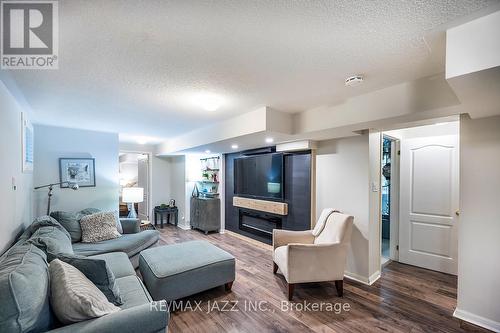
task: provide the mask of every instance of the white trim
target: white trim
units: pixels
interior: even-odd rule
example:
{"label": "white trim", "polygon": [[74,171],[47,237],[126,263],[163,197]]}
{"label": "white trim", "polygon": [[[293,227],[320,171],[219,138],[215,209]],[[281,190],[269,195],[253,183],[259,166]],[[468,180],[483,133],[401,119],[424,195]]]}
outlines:
{"label": "white trim", "polygon": [[[148,155],[148,212],[148,221],[154,219],[153,202],[152,190],[153,186],[153,180],[152,182],[153,174],[153,160],[154,155],[153,151],[145,149],[122,149],[121,150],[119,146],[119,154],[121,153],[140,154],[144,154]],[[118,186],[121,188],[121,185]]]}
{"label": "white trim", "polygon": [[362,283],[366,285],[371,285],[377,281],[380,277],[381,276],[380,271],[377,271],[369,277],[367,277],[354,273],[346,271],[344,273],[344,277],[354,281]]}
{"label": "white trim", "polygon": [[381,274],[380,270],[378,271],[377,271],[369,277],[368,282],[369,280],[369,285],[371,285],[377,281],[381,276]]}
{"label": "white trim", "polygon": [[183,223],[178,223],[177,227],[184,230],[189,230],[191,229],[190,225],[186,225]]}
{"label": "white trim", "polygon": [[453,316],[459,319],[473,324],[479,326],[486,328],[495,332],[500,332],[500,322],[485,318],[475,314],[456,308],[453,314]]}
{"label": "white trim", "polygon": [[355,273],[345,271],[344,273],[344,277],[364,284],[369,285],[369,283],[368,278],[365,277],[357,274]]}

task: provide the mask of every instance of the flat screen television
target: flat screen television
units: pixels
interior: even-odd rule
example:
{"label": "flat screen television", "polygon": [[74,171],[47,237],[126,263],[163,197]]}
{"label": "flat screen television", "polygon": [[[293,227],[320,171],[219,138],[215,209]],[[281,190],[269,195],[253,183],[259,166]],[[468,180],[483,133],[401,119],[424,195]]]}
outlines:
{"label": "flat screen television", "polygon": [[243,196],[268,199],[283,199],[283,154],[279,153],[268,154],[249,156],[238,158],[234,160],[234,194]]}

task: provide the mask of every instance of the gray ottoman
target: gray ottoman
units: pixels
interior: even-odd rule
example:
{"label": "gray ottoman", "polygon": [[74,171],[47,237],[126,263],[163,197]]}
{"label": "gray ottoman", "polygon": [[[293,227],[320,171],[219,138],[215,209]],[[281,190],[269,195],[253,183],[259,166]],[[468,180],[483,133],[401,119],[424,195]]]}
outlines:
{"label": "gray ottoman", "polygon": [[164,300],[171,301],[222,285],[229,291],[235,278],[235,258],[230,254],[206,241],[189,241],[182,243],[151,248],[141,252],[139,258],[139,268],[145,284],[154,300]]}

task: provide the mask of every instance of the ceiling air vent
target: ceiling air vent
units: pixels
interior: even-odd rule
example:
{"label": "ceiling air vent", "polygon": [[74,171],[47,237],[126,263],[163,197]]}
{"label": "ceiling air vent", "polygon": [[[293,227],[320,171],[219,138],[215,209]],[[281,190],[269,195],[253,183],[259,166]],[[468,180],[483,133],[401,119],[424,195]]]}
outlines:
{"label": "ceiling air vent", "polygon": [[363,81],[364,79],[362,75],[356,75],[346,78],[345,83],[346,86],[351,87],[360,85]]}

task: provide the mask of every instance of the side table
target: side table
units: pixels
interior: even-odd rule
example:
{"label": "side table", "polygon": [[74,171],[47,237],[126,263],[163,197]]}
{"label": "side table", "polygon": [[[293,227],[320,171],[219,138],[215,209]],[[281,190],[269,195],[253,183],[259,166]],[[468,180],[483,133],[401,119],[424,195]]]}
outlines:
{"label": "side table", "polygon": [[175,226],[179,225],[178,224],[178,208],[176,207],[159,208],[158,206],[154,208],[154,225],[156,226],[158,222],[158,217],[160,218],[160,222],[161,228],[163,228],[163,224],[164,216],[166,216],[168,225],[170,222],[170,215],[173,214],[175,219]]}

